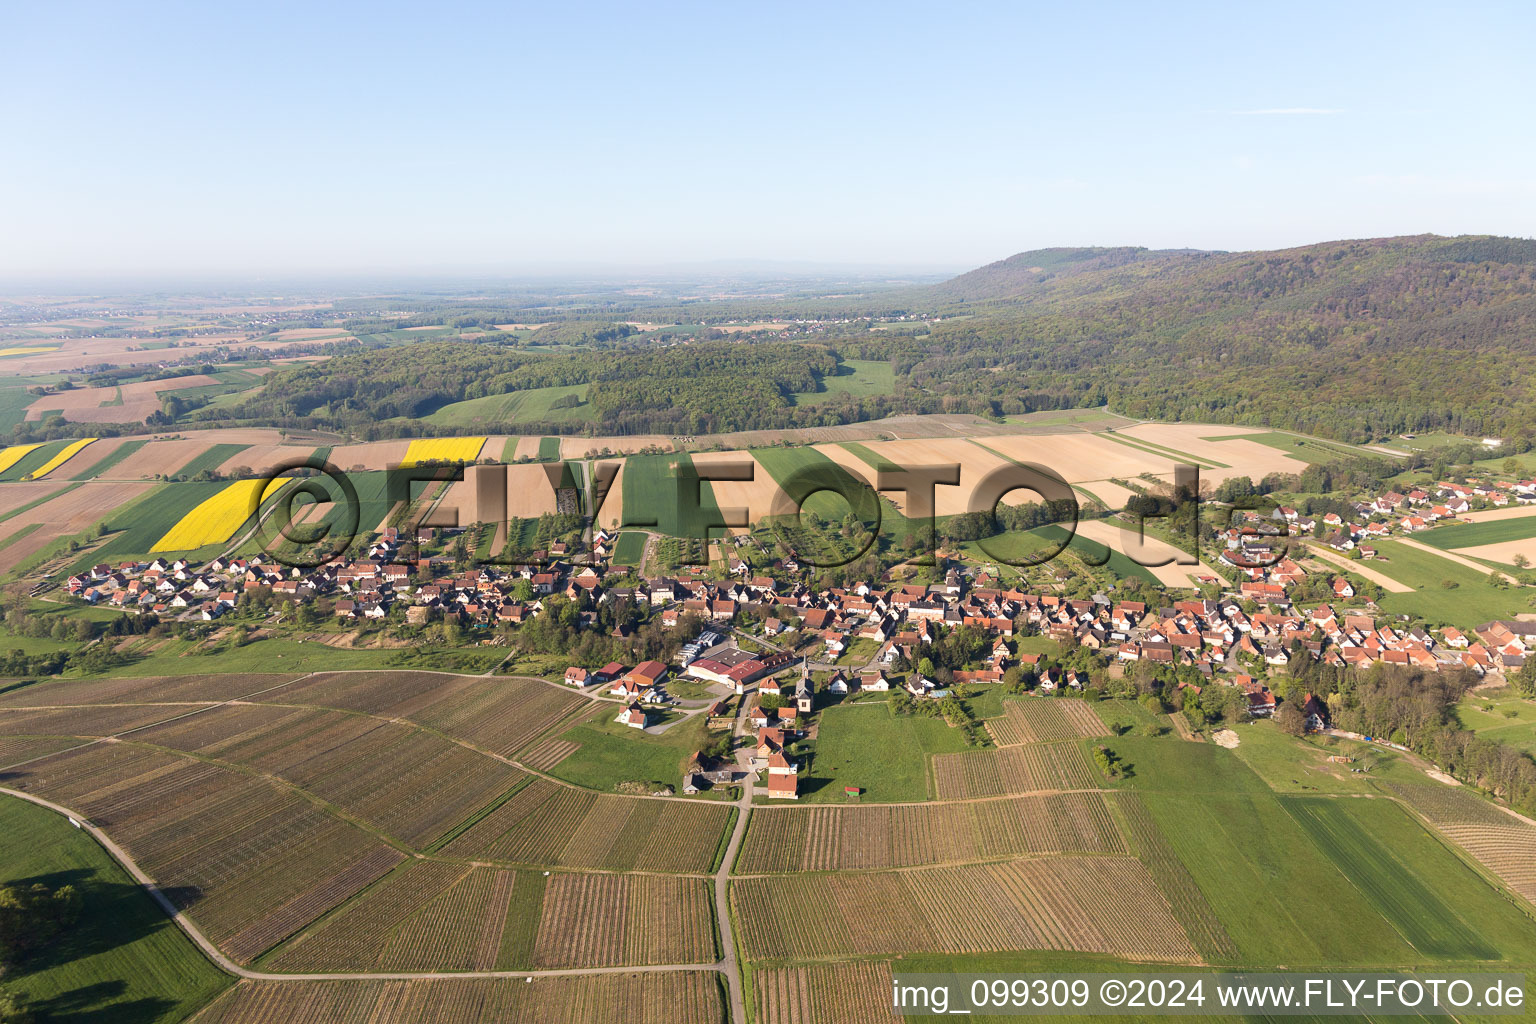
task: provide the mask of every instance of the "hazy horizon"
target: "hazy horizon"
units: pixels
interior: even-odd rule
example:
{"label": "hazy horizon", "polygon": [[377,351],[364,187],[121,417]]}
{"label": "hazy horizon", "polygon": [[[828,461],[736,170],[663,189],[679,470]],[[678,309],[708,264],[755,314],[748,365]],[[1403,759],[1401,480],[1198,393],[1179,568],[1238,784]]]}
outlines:
{"label": "hazy horizon", "polygon": [[1536,184],[1519,80],[1536,13],[1513,5],[1450,20],[1429,5],[1309,6],[1285,18],[1220,6],[1164,11],[1123,4],[1082,12],[978,6],[936,17],[919,6],[795,6],[764,12],[701,6],[561,12],[469,3],[431,13],[399,5],[276,6],[255,17],[241,10],[67,3],[11,11],[12,51],[0,77],[10,156],[0,167],[0,280],[261,277],[630,274],[751,261],[894,273],[955,272],[1039,247],[1092,244],[1239,250],[1282,248],[1330,239],[1428,233],[1536,236]]}

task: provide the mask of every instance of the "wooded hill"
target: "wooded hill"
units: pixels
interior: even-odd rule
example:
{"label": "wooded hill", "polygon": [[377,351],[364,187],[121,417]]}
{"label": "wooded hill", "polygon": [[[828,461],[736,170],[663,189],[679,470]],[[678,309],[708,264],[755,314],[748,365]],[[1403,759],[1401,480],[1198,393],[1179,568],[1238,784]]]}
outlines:
{"label": "wooded hill", "polygon": [[[1104,404],[1127,416],[1270,425],[1358,442],[1431,429],[1503,437],[1527,436],[1536,422],[1536,241],[1491,237],[1410,237],[1325,243],[1276,252],[1218,253],[1117,248],[1051,249],[1022,253],[937,285],[750,306],[753,313],[785,318],[848,315],[849,323],[823,324],[810,339],[733,335],[729,341],[665,337],[659,342],[588,321],[564,327],[558,351],[494,337],[348,352],[321,364],[274,372],[260,395],[241,405],[197,414],[212,419],[412,432],[414,425],[378,421],[424,415],[449,402],[553,385],[589,384],[590,418],[520,427],[597,433],[702,432],[851,422],[901,412],[966,412],[989,416]],[[823,389],[838,360],[889,361],[895,377],[888,394],[827,394],[812,405],[793,396]],[[676,312],[697,325],[742,316],[743,305],[700,303]],[[928,320],[892,319],[901,313],[923,313]]]}

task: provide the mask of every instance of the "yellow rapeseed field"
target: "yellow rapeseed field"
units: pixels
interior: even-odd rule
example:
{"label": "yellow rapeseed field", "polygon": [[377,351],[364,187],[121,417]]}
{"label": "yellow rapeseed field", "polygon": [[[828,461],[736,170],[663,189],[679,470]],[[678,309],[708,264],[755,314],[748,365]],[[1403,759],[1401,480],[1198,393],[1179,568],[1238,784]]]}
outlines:
{"label": "yellow rapeseed field", "polygon": [[411,441],[402,466],[413,466],[428,462],[471,462],[476,459],[486,440],[484,436],[476,437],[421,439]]}
{"label": "yellow rapeseed field", "polygon": [[41,479],[67,462],[87,446],[94,442],[98,438],[85,438],[74,442],[63,449],[41,467],[33,472],[26,479]]}
{"label": "yellow rapeseed field", "polygon": [[0,451],[0,474],[8,470],[29,453],[42,446],[41,444],[9,446]]}
{"label": "yellow rapeseed field", "polygon": [[0,348],[0,357],[22,355],[56,351],[58,346],[33,346],[31,347],[18,347]]}
{"label": "yellow rapeseed field", "polygon": [[[247,521],[257,503],[257,493],[266,480],[238,480],[195,507],[155,543],[152,551],[187,551],[228,540]],[[271,481],[260,497],[262,502],[290,481],[286,478],[278,478]]]}

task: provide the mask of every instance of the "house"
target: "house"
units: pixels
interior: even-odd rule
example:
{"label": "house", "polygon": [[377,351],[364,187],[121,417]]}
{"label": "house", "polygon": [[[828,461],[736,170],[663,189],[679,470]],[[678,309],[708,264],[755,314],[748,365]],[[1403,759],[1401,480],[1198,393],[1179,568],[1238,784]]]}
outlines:
{"label": "house", "polygon": [[798,767],[786,758],[782,751],[771,753],[767,761],[768,779],[768,794],[770,798],[791,799],[798,799]]}
{"label": "house", "polygon": [[1301,709],[1306,721],[1306,728],[1310,731],[1318,731],[1326,728],[1328,710],[1325,703],[1313,694],[1307,693]]}
{"label": "house", "polygon": [[569,685],[580,687],[586,686],[592,679],[592,674],[583,668],[573,666],[567,669],[564,676],[564,681]]}
{"label": "house", "polygon": [[643,729],[649,724],[649,712],[637,702],[632,701],[615,719],[620,723],[634,728]]}

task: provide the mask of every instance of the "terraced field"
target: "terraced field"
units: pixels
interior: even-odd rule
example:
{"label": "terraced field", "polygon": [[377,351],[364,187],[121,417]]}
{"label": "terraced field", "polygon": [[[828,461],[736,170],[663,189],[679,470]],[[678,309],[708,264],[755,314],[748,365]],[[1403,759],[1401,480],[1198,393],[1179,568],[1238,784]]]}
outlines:
{"label": "terraced field", "polygon": [[247,962],[394,867],[404,856],[366,832],[326,812],[309,801],[261,777],[127,743],[99,744],[46,757],[6,773],[8,787],[40,795],[74,810],[107,831],[233,960]]}
{"label": "terraced field", "polygon": [[[394,873],[311,930],[292,940],[265,961],[274,970],[297,972],[534,969],[712,962],[718,957],[714,936],[712,907],[704,880],[657,876],[557,873],[546,879],[539,871],[518,871],[425,861]],[[514,937],[531,933],[532,944]]]}
{"label": "terraced field", "polygon": [[261,770],[311,793],[404,843],[419,847],[427,845],[457,823],[529,777],[512,766],[409,725],[330,710],[254,704],[226,705],[136,733],[134,740]]}
{"label": "terraced field", "polygon": [[721,804],[600,794],[537,778],[445,845],[442,852],[450,856],[498,862],[621,871],[639,870],[702,874],[711,871],[732,809]]}
{"label": "terraced field", "polygon": [[560,1024],[717,1024],[725,1018],[723,994],[715,972],[691,972],[616,974],[545,978],[529,985],[518,979],[449,979],[402,981],[293,982],[245,981],[234,987],[191,1020],[195,1024],[291,1024],[298,1021],[332,1024],[461,1024],[465,1021],[524,1021]]}
{"label": "terraced field", "polygon": [[1046,791],[1098,788],[1100,780],[1077,743],[1042,743],[962,753],[934,755],[933,760],[938,799],[959,800]]}
{"label": "terraced field", "polygon": [[1127,959],[1190,963],[1198,956],[1141,863],[1130,858],[1070,856],[910,871],[745,878],[732,883],[732,894],[744,948],[751,959],[786,958],[812,961],[844,956],[922,953],[978,953],[1038,949],[1107,953]]}
{"label": "terraced field", "polygon": [[332,708],[407,720],[501,756],[510,756],[556,723],[587,704],[586,698],[537,680],[506,677],[455,676],[414,672],[357,672],[351,673],[322,673],[262,696],[262,701]]}
{"label": "terraced field", "polygon": [[759,969],[752,974],[754,1019],[761,1024],[895,1024],[902,1020],[891,1007],[892,974],[888,963],[868,961]]}
{"label": "terraced field", "polygon": [[998,744],[1004,746],[1041,742],[1058,741],[1109,735],[1108,731],[1085,701],[1061,698],[1022,697],[1003,699],[1004,717],[986,720],[985,726]]}
{"label": "terraced field", "polygon": [[985,860],[1011,856],[1065,852],[1121,854],[1128,852],[1102,795],[1095,792],[1015,797],[977,802],[813,807],[766,807],[755,810],[734,871],[739,874],[856,869],[880,869]]}
{"label": "terraced field", "polygon": [[1532,903],[1536,903],[1536,826],[1523,819],[1507,813],[1464,789],[1440,785],[1386,783],[1390,791],[1426,818],[1441,832],[1464,849],[1514,891]]}

